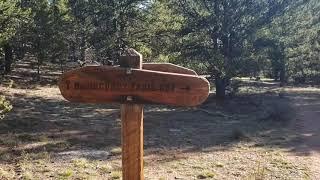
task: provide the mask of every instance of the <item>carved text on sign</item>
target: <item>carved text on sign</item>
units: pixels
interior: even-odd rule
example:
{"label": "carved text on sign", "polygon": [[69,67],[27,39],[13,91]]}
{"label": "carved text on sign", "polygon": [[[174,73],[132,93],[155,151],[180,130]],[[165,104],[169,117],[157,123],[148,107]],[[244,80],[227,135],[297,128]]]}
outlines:
{"label": "carved text on sign", "polygon": [[74,81],[76,82],[66,81],[66,89],[69,90],[92,90],[109,91],[122,90],[143,91],[156,91],[167,92],[171,92],[175,91],[175,84],[171,83],[155,84],[154,82],[144,83],[138,83],[122,82],[124,83],[118,82],[100,82],[96,81],[84,82]]}
{"label": "carved text on sign", "polygon": [[209,89],[209,82],[204,78],[193,75],[145,70],[131,69],[129,74],[128,69],[117,67],[95,66],[89,66],[77,69],[68,72],[62,75],[59,81],[59,87],[63,96],[68,100],[73,102],[94,103],[107,103],[109,102],[124,103],[127,95],[133,98],[132,103],[142,103],[146,104],[150,103],[175,105],[182,106],[194,106],[200,104],[208,97]]}

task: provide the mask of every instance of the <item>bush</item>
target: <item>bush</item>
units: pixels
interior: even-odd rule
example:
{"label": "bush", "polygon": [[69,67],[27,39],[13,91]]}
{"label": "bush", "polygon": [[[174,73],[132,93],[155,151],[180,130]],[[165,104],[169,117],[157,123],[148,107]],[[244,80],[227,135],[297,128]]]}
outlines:
{"label": "bush", "polygon": [[230,92],[228,92],[230,97],[234,97],[235,96],[239,93],[241,85],[242,85],[240,80],[239,80],[233,79],[235,80],[232,80],[228,88],[226,89]]}
{"label": "bush", "polygon": [[8,100],[6,100],[6,98],[4,96],[0,96],[0,119],[3,119],[5,114],[9,112],[10,110],[11,112],[12,106]]}

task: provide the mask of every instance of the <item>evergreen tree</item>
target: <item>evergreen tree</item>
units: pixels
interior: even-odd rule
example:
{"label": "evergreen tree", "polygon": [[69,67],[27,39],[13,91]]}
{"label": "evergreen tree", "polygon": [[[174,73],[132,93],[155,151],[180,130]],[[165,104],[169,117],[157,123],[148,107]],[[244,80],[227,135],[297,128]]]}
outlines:
{"label": "evergreen tree", "polygon": [[219,0],[215,1],[201,0],[194,1],[188,0],[175,0],[176,8],[184,17],[186,22],[180,33],[182,40],[180,45],[182,54],[185,59],[191,59],[197,61],[205,61],[208,65],[208,71],[215,79],[217,97],[224,97],[226,88],[231,78],[239,74],[242,66],[245,66],[245,56],[250,49],[253,37],[256,31],[272,21],[273,17],[281,16],[290,6],[291,1],[265,1],[243,0]]}
{"label": "evergreen tree", "polygon": [[21,28],[24,24],[24,20],[28,14],[28,11],[25,11],[21,9],[20,5],[18,0],[6,0],[0,2],[0,47],[1,49],[4,53],[4,63],[1,63],[1,59],[0,61],[0,66],[4,66],[4,72],[8,74],[11,70],[11,66],[13,62],[13,39],[20,27]]}

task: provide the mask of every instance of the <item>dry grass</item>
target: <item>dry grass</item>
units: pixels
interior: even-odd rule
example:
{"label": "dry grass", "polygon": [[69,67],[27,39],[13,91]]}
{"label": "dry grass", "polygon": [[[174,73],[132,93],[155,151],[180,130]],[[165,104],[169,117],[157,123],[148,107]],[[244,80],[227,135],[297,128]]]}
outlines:
{"label": "dry grass", "polygon": [[[273,150],[255,147],[249,144],[239,143],[238,145],[228,150],[226,150],[188,154],[188,158],[182,160],[178,160],[157,164],[152,169],[147,168],[147,174],[154,174],[156,171],[156,177],[164,177],[170,179],[176,178],[189,179],[251,179],[288,179],[286,178],[295,179],[302,179],[309,174],[308,169],[305,169],[307,161],[301,157],[298,162],[293,161],[285,158],[290,155],[280,150]],[[219,162],[218,166],[216,162]]]}
{"label": "dry grass", "polygon": [[111,172],[111,179],[119,179],[123,176],[122,175],[121,171],[113,171],[115,172]]}

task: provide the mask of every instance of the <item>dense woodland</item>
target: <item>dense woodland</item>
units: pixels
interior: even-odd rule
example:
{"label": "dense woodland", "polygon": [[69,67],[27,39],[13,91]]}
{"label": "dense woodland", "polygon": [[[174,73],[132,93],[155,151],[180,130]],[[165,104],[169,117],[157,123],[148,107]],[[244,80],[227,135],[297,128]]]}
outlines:
{"label": "dense woodland", "polygon": [[186,66],[194,69],[200,74],[210,75],[215,83],[217,95],[223,98],[227,86],[232,78],[244,76],[272,78],[282,84],[290,82],[301,83],[320,83],[320,0],[180,0],[87,0],[0,0],[0,71],[5,75],[12,71],[13,64],[19,61],[37,61],[35,67],[41,79],[41,69],[42,65],[58,64],[63,72],[67,63],[90,60],[105,64],[112,62],[116,64],[120,52],[127,47],[133,47],[144,55],[144,61],[169,62]]}

